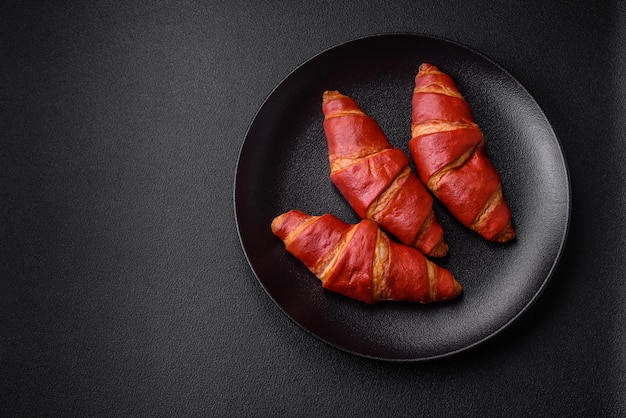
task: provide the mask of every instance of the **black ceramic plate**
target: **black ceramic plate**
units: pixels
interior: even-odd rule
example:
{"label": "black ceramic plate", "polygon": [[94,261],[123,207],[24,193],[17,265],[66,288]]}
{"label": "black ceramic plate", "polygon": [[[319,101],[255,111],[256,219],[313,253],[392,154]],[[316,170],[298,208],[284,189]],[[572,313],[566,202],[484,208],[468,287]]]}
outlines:
{"label": "black ceramic plate", "polygon": [[[391,34],[358,39],[332,48],[312,58],[289,74],[269,96],[253,120],[240,153],[234,191],[236,220],[242,245],[249,262],[261,285],[281,309],[306,331],[335,347],[365,357],[398,361],[413,361],[437,358],[461,352],[490,338],[513,322],[535,301],[552,275],[564,245],[570,216],[570,189],[566,163],[558,140],[540,108],[529,94],[512,76],[486,57],[460,45],[440,39],[409,34]],[[455,301],[428,305],[389,302],[370,306],[322,289],[317,278],[284,249],[282,242],[271,233],[270,224],[274,217],[293,208],[315,215],[330,213],[346,221],[356,223],[358,218],[329,180],[327,149],[322,125],[321,96],[325,89],[336,89],[354,98],[366,112],[377,120],[394,145],[406,151],[410,133],[411,98],[415,74],[421,62],[429,62],[451,75],[472,108],[475,119],[485,136],[487,154],[501,174],[504,194],[512,210],[517,239],[505,245],[489,243],[460,224],[439,204],[434,206],[450,247],[449,255],[437,262],[452,271],[464,288],[462,296]]]}

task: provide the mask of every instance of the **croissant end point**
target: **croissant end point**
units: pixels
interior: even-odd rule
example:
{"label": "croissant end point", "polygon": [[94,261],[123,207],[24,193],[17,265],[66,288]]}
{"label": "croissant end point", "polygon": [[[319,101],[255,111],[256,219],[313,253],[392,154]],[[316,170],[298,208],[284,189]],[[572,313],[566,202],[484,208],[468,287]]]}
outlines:
{"label": "croissant end point", "polygon": [[454,293],[455,297],[461,294],[462,290],[462,285],[457,281],[455,281],[454,284]]}
{"label": "croissant end point", "polygon": [[323,99],[323,103],[325,103],[332,100],[343,97],[347,97],[341,93],[337,90],[326,90],[323,94],[322,101]]}
{"label": "croissant end point", "polygon": [[492,239],[492,241],[499,243],[505,243],[513,239],[516,235],[516,234],[512,226],[510,224],[505,228]]}
{"label": "croissant end point", "polygon": [[442,240],[431,250],[429,256],[434,257],[444,257],[448,252],[449,248],[446,242]]}
{"label": "croissant end point", "polygon": [[431,64],[427,63],[422,63],[419,68],[419,73],[425,74],[428,73],[437,73],[441,71],[435,66]]}
{"label": "croissant end point", "polygon": [[284,218],[284,217],[288,214],[284,213],[283,214],[276,216],[271,223],[271,229],[273,233],[277,233],[276,232],[282,223]]}

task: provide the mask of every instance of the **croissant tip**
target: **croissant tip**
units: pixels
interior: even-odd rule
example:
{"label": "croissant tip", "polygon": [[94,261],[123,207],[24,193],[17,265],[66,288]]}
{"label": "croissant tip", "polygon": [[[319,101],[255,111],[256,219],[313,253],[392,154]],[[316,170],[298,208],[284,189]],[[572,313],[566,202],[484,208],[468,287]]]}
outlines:
{"label": "croissant tip", "polygon": [[455,280],[454,285],[454,297],[455,297],[459,296],[462,292],[462,286],[459,282]]}
{"label": "croissant tip", "polygon": [[288,213],[284,213],[282,214],[277,216],[272,220],[271,225],[271,229],[274,234],[276,234],[276,233],[283,221],[283,220],[287,214]]}
{"label": "croissant tip", "polygon": [[515,239],[516,234],[512,226],[510,224],[506,227],[491,240],[498,243],[505,243],[511,241],[514,237]]}
{"label": "croissant tip", "polygon": [[422,63],[419,67],[419,73],[421,74],[438,73],[441,71],[436,66],[429,63]]}
{"label": "croissant tip", "polygon": [[327,103],[327,102],[338,98],[345,97],[345,95],[344,95],[337,90],[325,90],[322,96],[323,103]]}
{"label": "croissant tip", "polygon": [[442,240],[432,249],[428,255],[432,257],[443,257],[447,255],[449,248],[448,244],[444,241]]}

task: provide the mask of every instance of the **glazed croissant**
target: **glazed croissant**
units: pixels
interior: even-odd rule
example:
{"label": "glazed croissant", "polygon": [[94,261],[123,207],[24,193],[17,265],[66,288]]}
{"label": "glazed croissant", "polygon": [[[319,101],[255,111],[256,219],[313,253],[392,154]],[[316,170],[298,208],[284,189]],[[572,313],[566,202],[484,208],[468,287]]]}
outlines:
{"label": "glazed croissant", "polygon": [[472,116],[469,105],[461,95],[451,77],[434,66],[426,63],[421,65],[415,79],[415,87],[412,99],[412,138],[409,143],[409,148],[419,176],[422,181],[462,224],[475,231],[488,240],[499,242],[507,242],[516,235],[511,223],[511,212],[503,197],[500,176],[485,154],[484,149],[484,137]]}
{"label": "glazed croissant", "polygon": [[330,178],[337,188],[361,218],[373,220],[384,230],[393,235],[404,244],[416,247],[426,255],[440,257],[447,253],[448,248],[443,236],[443,230],[435,217],[433,209],[433,198],[410,168],[408,156],[401,150],[393,147],[375,120],[364,113],[353,99],[336,91],[326,91],[323,95],[322,108],[324,116],[324,128],[327,140],[331,171]]}
{"label": "glazed croissant", "polygon": [[417,249],[394,242],[372,221],[366,219],[355,225],[348,224],[330,214],[319,216],[311,216],[295,209],[274,218],[271,226],[273,233],[283,241],[287,250],[306,265],[321,281],[324,288],[372,305],[380,301],[402,301],[426,303],[449,300],[458,296],[461,292],[462,288],[449,271],[438,266],[429,260]]}

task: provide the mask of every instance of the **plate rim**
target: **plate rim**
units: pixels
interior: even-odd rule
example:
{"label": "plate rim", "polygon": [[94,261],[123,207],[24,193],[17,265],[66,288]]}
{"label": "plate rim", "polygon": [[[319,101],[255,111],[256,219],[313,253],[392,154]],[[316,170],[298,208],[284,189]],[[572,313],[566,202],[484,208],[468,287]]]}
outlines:
{"label": "plate rim", "polygon": [[[572,192],[571,175],[564,149],[560,139],[542,108],[536,100],[518,79],[496,61],[480,51],[463,43],[440,36],[407,31],[377,33],[360,36],[337,43],[321,50],[298,64],[283,77],[279,81],[264,98],[250,120],[238,152],[232,191],[233,205],[236,228],[239,242],[245,258],[257,282],[273,303],[292,322],[319,341],[340,351],[359,357],[377,361],[400,363],[415,363],[432,361],[452,357],[471,350],[491,340],[517,321],[534,306],[551,281],[560,263],[567,244],[570,231],[572,212]],[[242,233],[239,214],[237,193],[242,160],[250,134],[259,115],[282,85],[311,62],[336,49],[355,43],[375,39],[398,37],[421,39],[446,43],[456,48],[460,48],[483,59],[496,68],[525,93],[526,97],[535,108],[548,127],[550,135],[554,140],[563,171],[566,202],[565,217],[563,221],[563,232],[558,244],[558,248],[549,268],[538,288],[530,299],[506,321],[483,337],[462,347],[431,355],[415,357],[389,357],[367,354],[341,346],[317,334],[303,325],[285,310],[272,295],[270,291],[262,281],[247,251]]]}

